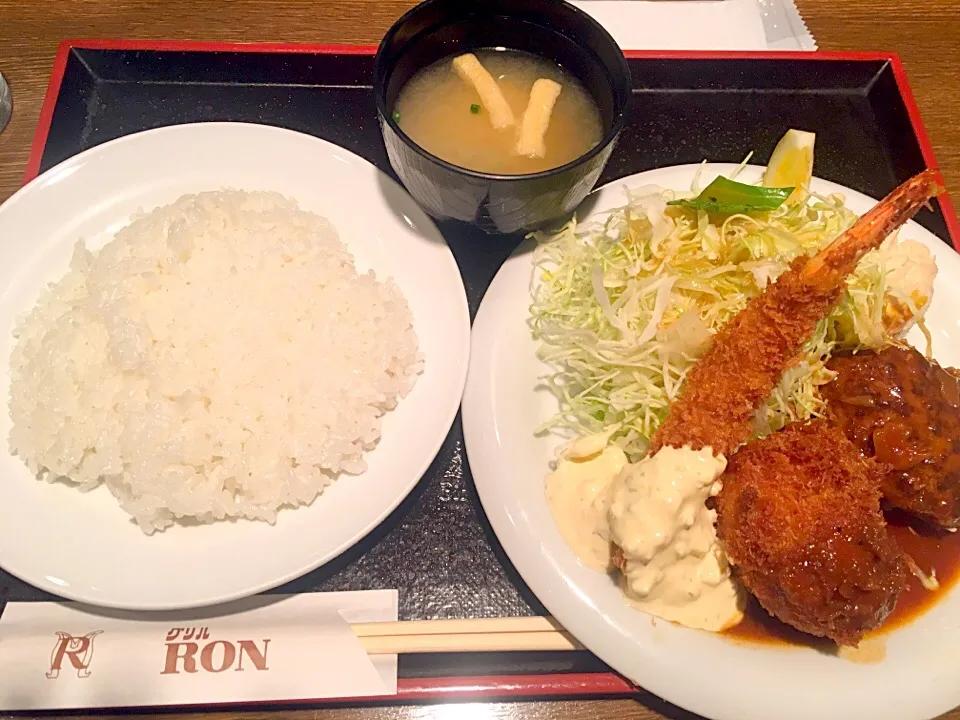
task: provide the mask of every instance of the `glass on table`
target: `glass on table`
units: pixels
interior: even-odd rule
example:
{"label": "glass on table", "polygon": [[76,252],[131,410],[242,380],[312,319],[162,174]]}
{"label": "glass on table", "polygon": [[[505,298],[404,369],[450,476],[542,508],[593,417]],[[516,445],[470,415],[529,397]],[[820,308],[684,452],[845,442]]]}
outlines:
{"label": "glass on table", "polygon": [[2,133],[8,123],[12,113],[12,99],[9,87],[2,73],[0,73],[0,133]]}

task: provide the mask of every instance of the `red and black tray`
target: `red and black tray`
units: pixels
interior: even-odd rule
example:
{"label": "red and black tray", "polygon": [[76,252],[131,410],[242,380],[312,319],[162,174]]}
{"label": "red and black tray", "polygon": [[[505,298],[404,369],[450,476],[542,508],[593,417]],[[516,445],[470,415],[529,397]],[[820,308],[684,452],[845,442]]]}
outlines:
{"label": "red and black tray", "polygon": [[[879,198],[912,175],[936,163],[899,58],[889,54],[627,52],[635,86],[632,113],[601,183],[655,167],[711,160],[738,163],[751,149],[764,160],[787,128],[817,132],[817,175]],[[171,124],[207,121],[244,121],[275,125],[322,137],[362,156],[392,175],[382,144],[371,90],[373,47],[78,40],[64,42],[58,51],[24,181],[83,150],[129,133]],[[546,614],[504,555],[480,507],[463,448],[463,434],[458,417],[437,458],[413,493],[382,525],[347,553],[276,592],[298,592],[398,588],[401,619],[463,618]],[[637,693],[637,689],[588,652],[407,655],[399,660],[399,701],[476,696],[507,697],[609,696]],[[496,271],[520,240],[516,236],[491,237],[457,223],[438,223],[458,261],[473,314]],[[946,242],[960,248],[960,224],[947,196],[940,197],[933,213],[923,213],[919,221]],[[0,602],[56,599],[0,571]],[[659,700],[648,697],[644,701],[670,712]]]}

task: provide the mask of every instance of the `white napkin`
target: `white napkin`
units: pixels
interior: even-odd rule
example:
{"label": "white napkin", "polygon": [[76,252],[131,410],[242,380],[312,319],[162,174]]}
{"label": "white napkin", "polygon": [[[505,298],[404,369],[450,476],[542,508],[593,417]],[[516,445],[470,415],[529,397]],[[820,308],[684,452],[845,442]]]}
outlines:
{"label": "white napkin", "polygon": [[397,687],[397,655],[368,656],[349,623],[391,622],[397,619],[397,590],[367,591],[254,597],[209,609],[161,613],[136,613],[95,609],[74,603],[33,602],[7,603],[0,622],[0,711],[20,710],[240,703],[394,695]]}
{"label": "white napkin", "polygon": [[680,50],[814,50],[817,46],[791,0],[572,0],[575,5],[592,16],[606,28],[623,49]]}

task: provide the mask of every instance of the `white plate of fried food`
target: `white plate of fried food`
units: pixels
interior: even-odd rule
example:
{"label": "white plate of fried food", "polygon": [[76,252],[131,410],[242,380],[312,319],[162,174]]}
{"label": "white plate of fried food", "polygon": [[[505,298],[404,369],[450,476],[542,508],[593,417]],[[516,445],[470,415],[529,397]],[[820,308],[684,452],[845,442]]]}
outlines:
{"label": "white plate of fried food", "polygon": [[[960,554],[955,534],[932,526],[956,526],[957,380],[924,359],[929,333],[934,357],[944,368],[960,364],[960,259],[949,246],[912,220],[874,252],[887,230],[860,226],[840,234],[878,201],[820,178],[769,215],[746,212],[738,217],[666,205],[673,200],[690,200],[718,175],[758,185],[764,168],[712,164],[659,169],[620,180],[594,193],[587,216],[557,233],[528,241],[503,265],[477,313],[463,413],[466,447],[482,504],[510,560],[551,614],[602,660],[650,692],[693,712],[718,720],[931,718],[960,704],[960,594],[949,590]],[[872,215],[892,226],[901,206],[915,212],[937,187],[927,173]],[[840,235],[843,239],[818,259],[791,261],[812,256]]]}
{"label": "white plate of fried food", "polygon": [[465,292],[454,257],[434,225],[403,189],[362,158],[323,140],[279,128],[241,123],[205,123],[169,127],[127,136],[80,153],[37,178],[0,207],[0,344],[4,402],[0,431],[9,452],[0,453],[0,566],[25,581],[60,596],[100,606],[146,610],[197,607],[250,595],[294,579],[335,557],[374,529],[410,492],[435,457],[456,415],[466,375],[470,327]]}

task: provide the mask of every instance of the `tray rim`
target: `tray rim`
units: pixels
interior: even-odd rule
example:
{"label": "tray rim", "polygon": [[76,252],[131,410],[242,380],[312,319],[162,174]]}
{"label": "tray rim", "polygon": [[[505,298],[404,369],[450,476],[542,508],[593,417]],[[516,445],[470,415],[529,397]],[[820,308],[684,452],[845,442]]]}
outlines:
{"label": "tray rim", "polygon": [[[375,55],[377,45],[361,44],[329,44],[180,40],[155,40],[108,38],[68,38],[61,41],[56,54],[22,181],[23,185],[37,176],[69,55],[72,49],[207,52],[232,52]],[[627,59],[696,60],[792,60],[812,62],[849,61],[890,63],[898,90],[905,104],[914,134],[920,145],[922,156],[927,167],[939,171],[930,140],[902,61],[895,51],[690,51],[623,50]],[[950,244],[960,252],[960,221],[947,192],[937,198],[944,216]],[[940,182],[945,186],[941,173]]]}
{"label": "tray rim", "polygon": [[[442,676],[427,678],[397,678],[397,695],[365,698],[334,698],[292,703],[280,702],[266,704],[298,705],[338,703],[361,704],[480,698],[585,697],[621,697],[635,695],[642,690],[615,672],[474,675],[470,676]],[[53,64],[22,181],[24,185],[37,177],[70,52],[75,49],[126,51],[236,52],[362,55],[373,56],[378,46],[361,44],[329,44],[176,40],[150,40],[107,38],[67,38],[59,44]],[[676,60],[792,60],[810,62],[884,62],[890,65],[925,163],[930,168],[939,170],[927,132],[901,60],[896,53],[882,51],[683,51],[623,50],[627,59]],[[944,193],[937,199],[943,213],[951,245],[960,252],[960,223],[948,194]]]}

